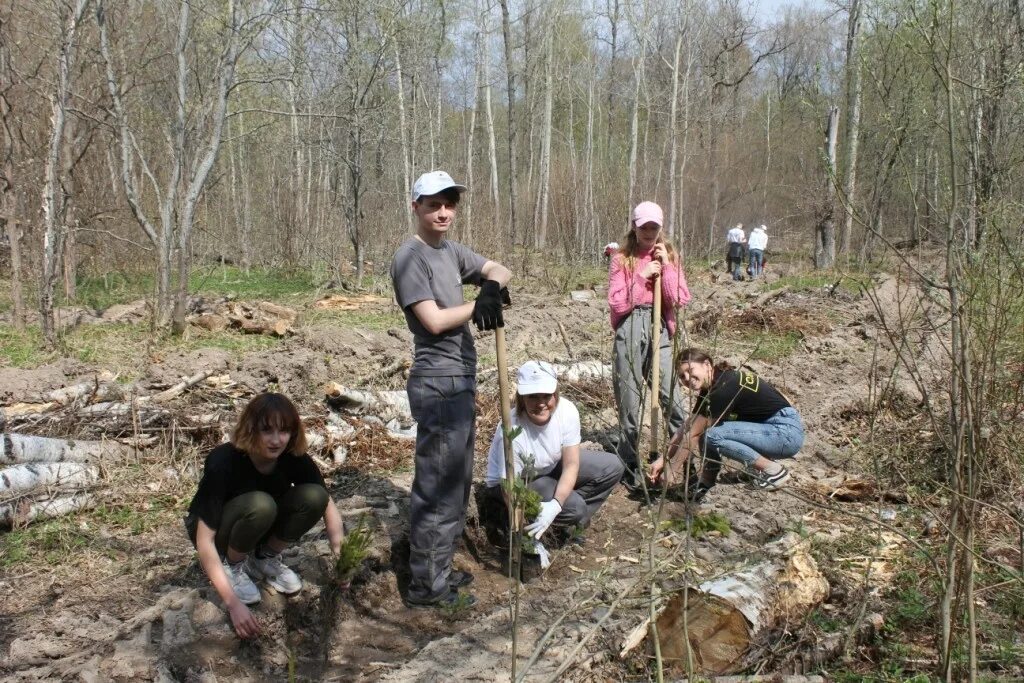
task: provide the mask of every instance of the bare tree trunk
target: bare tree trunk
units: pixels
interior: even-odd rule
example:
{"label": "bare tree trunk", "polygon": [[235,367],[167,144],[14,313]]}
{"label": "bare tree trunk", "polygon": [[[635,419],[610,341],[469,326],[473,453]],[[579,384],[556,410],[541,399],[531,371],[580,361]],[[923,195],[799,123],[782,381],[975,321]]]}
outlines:
{"label": "bare tree trunk", "polygon": [[13,322],[18,332],[25,329],[25,305],[22,278],[21,249],[21,229],[19,221],[18,193],[14,179],[14,159],[16,155],[17,137],[14,132],[15,122],[7,95],[14,81],[14,72],[10,65],[9,42],[4,33],[4,19],[0,16],[0,134],[2,138],[0,149],[0,219],[4,224],[10,250],[11,280],[11,295],[13,307]]}
{"label": "bare tree trunk", "polygon": [[[251,189],[247,164],[246,145],[237,143],[238,160],[240,175],[240,188],[242,199],[241,246],[241,265],[244,271],[248,272],[252,264],[252,234],[253,224],[252,220]],[[239,113],[238,117],[239,125],[239,143],[243,143],[246,137],[244,114]]]}
{"label": "bare tree trunk", "polygon": [[77,260],[76,248],[77,244],[77,185],[73,173],[76,160],[76,147],[75,118],[69,118],[66,123],[63,143],[62,164],[62,174],[65,197],[65,209],[63,217],[65,241],[61,262],[65,299],[70,302],[76,298]]}
{"label": "bare tree trunk", "polygon": [[637,169],[639,123],[640,93],[645,61],[643,43],[641,42],[640,54],[636,58],[634,69],[634,95],[632,105],[629,145],[628,168],[628,197],[629,209],[635,204],[635,192]]}
{"label": "bare tree trunk", "polygon": [[490,170],[490,188],[494,223],[498,223],[500,215],[500,199],[499,180],[495,130],[491,99],[490,58],[490,32],[488,19],[487,8],[485,7],[480,10],[482,39],[481,74],[483,89],[483,99],[485,111],[485,122],[488,141],[488,151]]}
{"label": "bare tree trunk", "polygon": [[547,31],[545,50],[545,94],[543,120],[542,145],[541,149],[539,191],[536,212],[537,237],[536,246],[543,249],[547,246],[548,230],[548,210],[550,186],[553,92],[553,27],[549,27]]}
{"label": "bare tree trunk", "polygon": [[829,112],[826,129],[824,150],[825,156],[825,173],[823,197],[818,219],[815,230],[815,247],[814,260],[816,269],[825,269],[833,267],[836,252],[834,214],[835,194],[835,176],[837,133],[839,110],[837,106],[832,106]]}
{"label": "bare tree trunk", "polygon": [[613,138],[614,92],[616,81],[616,70],[618,54],[618,24],[620,16],[620,0],[608,0],[611,6],[609,13],[610,31],[610,62],[608,76],[608,84],[606,109],[607,125],[606,140],[610,143]]}
{"label": "bare tree trunk", "polygon": [[42,203],[44,222],[43,261],[40,300],[41,327],[46,345],[52,349],[56,344],[56,327],[54,315],[54,289],[63,252],[65,234],[64,218],[66,200],[59,175],[63,167],[61,161],[67,115],[67,104],[72,88],[72,72],[74,60],[74,43],[78,26],[85,11],[88,0],[76,0],[72,9],[63,4],[59,5],[57,20],[61,31],[57,70],[57,83],[52,98],[51,127],[45,165]]}
{"label": "bare tree trunk", "polygon": [[[191,236],[196,208],[220,148],[228,103],[228,97],[235,80],[235,69],[238,53],[238,27],[234,0],[228,0],[226,11],[228,33],[227,42],[219,63],[218,87],[211,117],[211,131],[202,154],[190,178],[178,220],[178,288],[174,308],[172,331],[176,334],[184,333],[185,326],[185,313],[190,265]],[[185,88],[183,71],[184,52],[178,54],[179,64],[179,94],[184,103]],[[181,21],[183,26],[188,22],[187,6],[190,0],[183,0],[181,4],[183,17]],[[181,106],[179,124],[184,125],[184,105]]]}
{"label": "bare tree trunk", "polygon": [[854,216],[853,205],[856,186],[856,167],[858,151],[861,96],[860,68],[858,50],[861,16],[861,0],[850,0],[846,49],[846,71],[847,120],[845,130],[843,180],[844,178],[844,222],[839,244],[839,253],[847,254],[849,247]]}
{"label": "bare tree trunk", "polygon": [[517,187],[515,121],[514,113],[515,109],[515,76],[512,49],[513,51],[510,21],[508,0],[499,0],[502,12],[502,27],[508,94],[507,120],[508,125],[509,177],[509,222],[508,245],[513,246],[516,240],[516,207]]}
{"label": "bare tree trunk", "polygon": [[[481,35],[478,29],[475,38],[475,49],[476,63],[474,67],[474,80],[473,91],[466,145],[466,175],[468,188],[474,187],[473,166],[475,147],[475,136],[478,107],[480,93],[482,61],[480,57],[481,53]],[[471,241],[473,229],[472,211],[473,207],[473,194],[469,193],[466,200],[465,222],[462,227],[463,232],[467,241]]]}
{"label": "bare tree trunk", "polygon": [[[397,101],[399,117],[399,126],[400,152],[402,156],[403,168],[403,188],[406,193],[410,192],[412,184],[408,137],[406,126],[405,98],[404,89],[404,78],[401,61],[400,50],[396,41],[395,52],[395,59],[397,90]],[[405,211],[407,226],[407,230],[411,232],[413,228],[413,220],[411,211]]]}
{"label": "bare tree trunk", "polygon": [[593,75],[588,85],[587,117],[585,161],[586,167],[585,192],[586,237],[582,243],[585,249],[595,246],[598,241],[598,232],[594,199],[594,161],[595,151],[594,147],[595,127],[595,94],[597,70],[594,64]]}
{"label": "bare tree trunk", "polygon": [[667,233],[669,240],[674,240],[676,236],[678,219],[677,194],[678,126],[677,114],[679,93],[679,70],[683,31],[680,31],[677,36],[673,59],[669,130],[670,140],[668,224],[667,225]]}

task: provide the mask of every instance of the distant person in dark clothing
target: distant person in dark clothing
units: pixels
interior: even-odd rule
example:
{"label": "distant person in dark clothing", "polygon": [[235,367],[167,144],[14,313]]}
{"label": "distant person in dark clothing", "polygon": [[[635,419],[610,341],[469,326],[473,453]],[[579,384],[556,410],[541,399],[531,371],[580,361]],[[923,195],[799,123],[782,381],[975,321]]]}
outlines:
{"label": "distant person in dark clothing", "polygon": [[756,487],[766,490],[778,489],[791,477],[788,469],[776,461],[795,456],[804,442],[804,429],[799,414],[788,399],[766,381],[751,371],[714,365],[710,356],[696,349],[689,348],[681,351],[677,365],[679,379],[683,385],[697,392],[695,407],[688,421],[673,437],[666,454],[652,464],[651,479],[671,485],[678,483],[685,464],[690,457],[704,453],[705,460],[699,481],[689,492],[691,502],[700,502],[716,483],[723,456],[743,464],[751,473]]}

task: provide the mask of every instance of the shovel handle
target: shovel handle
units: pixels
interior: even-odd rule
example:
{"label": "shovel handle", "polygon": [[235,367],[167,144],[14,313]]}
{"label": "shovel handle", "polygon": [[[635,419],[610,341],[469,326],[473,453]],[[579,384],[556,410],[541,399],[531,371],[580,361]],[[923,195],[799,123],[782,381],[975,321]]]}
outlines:
{"label": "shovel handle", "polygon": [[650,432],[650,448],[652,459],[656,459],[658,453],[660,412],[660,341],[662,322],[662,298],[661,275],[657,274],[654,281],[654,297],[651,344],[651,362],[652,366],[650,404],[651,408]]}

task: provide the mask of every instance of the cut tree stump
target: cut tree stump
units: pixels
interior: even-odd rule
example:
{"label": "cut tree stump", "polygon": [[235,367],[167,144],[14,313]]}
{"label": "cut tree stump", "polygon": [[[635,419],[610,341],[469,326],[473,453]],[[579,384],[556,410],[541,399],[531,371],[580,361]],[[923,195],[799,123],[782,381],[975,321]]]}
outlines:
{"label": "cut tree stump", "polygon": [[[760,631],[791,622],[801,622],[815,605],[823,601],[828,595],[828,583],[807,551],[805,543],[795,534],[787,534],[765,547],[765,559],[752,566],[732,572],[672,597],[660,611],[656,620],[661,654],[666,664],[678,672],[685,671],[688,658],[692,656],[695,668],[703,673],[716,675],[734,673],[744,667],[744,658]],[[636,628],[622,651],[623,656],[637,640],[636,635],[648,632],[648,622]]]}

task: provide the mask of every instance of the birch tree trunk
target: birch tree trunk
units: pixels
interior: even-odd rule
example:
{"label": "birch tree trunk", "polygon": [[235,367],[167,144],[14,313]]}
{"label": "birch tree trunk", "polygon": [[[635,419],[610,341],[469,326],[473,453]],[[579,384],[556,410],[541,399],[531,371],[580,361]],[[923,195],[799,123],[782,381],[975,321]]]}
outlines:
{"label": "birch tree trunk", "polygon": [[516,225],[516,200],[517,194],[516,149],[515,122],[515,76],[513,60],[513,51],[510,21],[508,0],[499,0],[502,12],[502,25],[506,72],[508,105],[507,110],[509,165],[509,223],[508,246],[514,246],[517,234]]}
{"label": "birch tree trunk", "polygon": [[553,92],[553,81],[552,77],[553,65],[553,27],[549,27],[547,32],[545,49],[546,53],[545,62],[545,93],[539,187],[538,199],[536,209],[537,240],[535,245],[542,250],[547,246],[548,230],[548,211],[550,184]]}
{"label": "birch tree trunk", "polygon": [[490,171],[490,189],[494,223],[498,223],[501,212],[496,138],[491,99],[490,52],[490,33],[487,10],[483,8],[480,12],[480,17],[482,37],[481,74],[483,89],[483,100],[485,112],[485,123],[488,142],[488,152]]}
{"label": "birch tree trunk", "polygon": [[[397,104],[399,116],[399,135],[403,169],[403,189],[407,194],[411,189],[412,182],[411,175],[410,160],[405,107],[404,80],[400,51],[397,41],[394,52],[395,60],[397,91]],[[408,232],[413,231],[413,219],[411,211],[405,211]]]}
{"label": "birch tree trunk", "polygon": [[76,0],[72,8],[60,3],[58,21],[61,32],[58,58],[56,87],[51,99],[51,125],[45,165],[42,203],[44,232],[40,305],[41,325],[45,343],[50,349],[56,345],[56,324],[54,314],[54,290],[63,252],[65,233],[64,219],[66,204],[66,199],[59,174],[61,170],[68,101],[72,87],[72,72],[74,61],[74,43],[77,30],[86,8],[88,0]]}
{"label": "birch tree trunk", "polygon": [[832,106],[829,112],[826,129],[824,149],[825,159],[825,173],[823,195],[818,221],[815,230],[815,247],[814,260],[816,269],[824,269],[831,268],[834,264],[836,252],[834,219],[836,151],[839,110],[837,106]]}
{"label": "birch tree trunk", "polygon": [[677,204],[677,184],[678,126],[677,114],[679,93],[679,79],[680,57],[683,34],[681,30],[677,36],[675,45],[672,72],[672,83],[670,109],[669,133],[670,139],[670,157],[669,166],[670,172],[667,234],[669,239],[674,241],[676,237],[679,211]]}
{"label": "birch tree trunk", "polygon": [[[475,143],[475,133],[481,82],[481,35],[478,29],[475,36],[475,47],[476,63],[474,67],[474,80],[466,147],[466,175],[468,187],[474,188],[473,166]],[[466,219],[462,227],[463,232],[467,241],[471,241],[473,230],[472,210],[473,206],[473,194],[469,193],[466,199]]]}
{"label": "birch tree trunk", "polygon": [[858,49],[861,15],[861,0],[850,0],[846,49],[846,63],[845,67],[847,100],[846,104],[848,117],[845,129],[843,187],[844,222],[839,243],[839,253],[848,253],[853,223],[853,204],[856,187],[856,172],[860,119],[861,92],[860,71]]}

